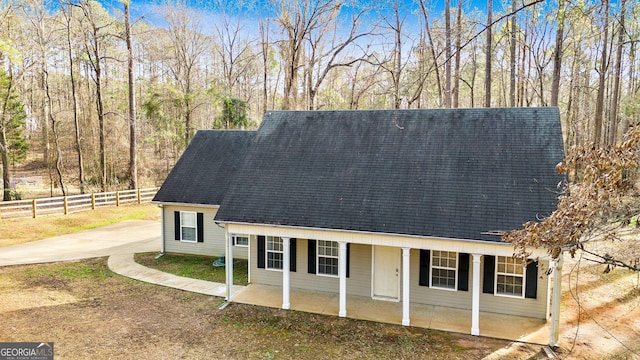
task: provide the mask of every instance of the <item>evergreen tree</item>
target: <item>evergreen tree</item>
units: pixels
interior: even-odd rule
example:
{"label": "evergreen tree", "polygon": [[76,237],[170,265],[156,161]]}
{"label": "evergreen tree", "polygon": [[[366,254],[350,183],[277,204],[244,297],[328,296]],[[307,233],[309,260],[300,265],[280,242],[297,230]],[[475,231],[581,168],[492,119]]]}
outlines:
{"label": "evergreen tree", "polygon": [[4,193],[3,198],[4,201],[11,200],[10,178],[10,170],[9,165],[25,160],[29,145],[26,138],[22,132],[25,126],[26,114],[24,107],[14,90],[13,86],[12,77],[0,67],[0,153],[2,160],[3,186]]}

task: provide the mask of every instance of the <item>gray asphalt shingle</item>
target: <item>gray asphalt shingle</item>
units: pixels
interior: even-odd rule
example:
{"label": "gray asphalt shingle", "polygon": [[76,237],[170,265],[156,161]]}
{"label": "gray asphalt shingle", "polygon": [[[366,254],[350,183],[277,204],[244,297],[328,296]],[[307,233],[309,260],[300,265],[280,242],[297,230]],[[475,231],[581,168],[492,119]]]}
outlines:
{"label": "gray asphalt shingle", "polygon": [[[223,198],[215,221],[278,225],[492,241],[500,241],[500,237],[487,233],[518,228],[525,222],[550,214],[557,205],[557,185],[564,178],[556,173],[555,167],[564,157],[558,108],[497,108],[378,111],[275,111],[267,113],[229,187],[225,194],[200,194],[208,203]],[[207,164],[211,171],[190,175],[192,179],[208,178],[211,172],[220,172],[226,164]],[[181,195],[174,187],[169,198],[173,200]],[[214,152],[216,147],[201,145],[205,152]],[[226,161],[217,157],[209,161]],[[172,173],[179,171],[180,161]]]}
{"label": "gray asphalt shingle", "polygon": [[204,130],[200,130],[195,135],[170,173],[154,198],[153,202],[168,203],[212,205],[220,205],[234,177],[236,170],[240,167],[245,154],[250,145],[251,141],[255,135],[255,131]]}

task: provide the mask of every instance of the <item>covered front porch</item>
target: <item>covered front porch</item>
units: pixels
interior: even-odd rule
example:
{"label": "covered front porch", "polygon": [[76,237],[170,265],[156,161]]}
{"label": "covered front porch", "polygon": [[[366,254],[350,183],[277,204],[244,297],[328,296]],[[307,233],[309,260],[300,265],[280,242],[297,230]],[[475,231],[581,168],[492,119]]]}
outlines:
{"label": "covered front porch", "polygon": [[[506,315],[484,312],[480,312],[480,335],[490,337],[541,344],[548,344],[550,328],[546,320]],[[468,334],[471,327],[471,311],[441,306],[410,303],[411,326]],[[403,316],[403,306],[402,302],[383,301],[359,296],[347,295],[347,317],[360,320],[366,320],[401,325]],[[290,292],[290,309],[300,311],[333,316],[339,316],[339,294],[329,292],[304,290],[292,288]],[[276,308],[281,308],[283,303],[281,287],[258,284],[251,284],[234,295],[233,302]]]}

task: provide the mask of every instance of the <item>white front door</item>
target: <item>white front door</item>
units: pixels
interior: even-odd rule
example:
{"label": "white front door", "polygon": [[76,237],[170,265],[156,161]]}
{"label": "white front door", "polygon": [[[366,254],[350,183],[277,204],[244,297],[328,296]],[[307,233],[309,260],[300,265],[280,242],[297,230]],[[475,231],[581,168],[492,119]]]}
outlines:
{"label": "white front door", "polygon": [[373,277],[372,281],[373,285],[372,297],[377,299],[398,301],[400,293],[400,267],[401,253],[399,248],[384,246],[373,246]]}

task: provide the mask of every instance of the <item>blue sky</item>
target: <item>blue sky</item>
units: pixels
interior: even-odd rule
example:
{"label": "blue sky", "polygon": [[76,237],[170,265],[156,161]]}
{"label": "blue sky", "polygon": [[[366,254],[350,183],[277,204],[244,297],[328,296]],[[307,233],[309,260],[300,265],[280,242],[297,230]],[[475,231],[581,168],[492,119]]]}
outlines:
{"label": "blue sky", "polygon": [[[165,2],[161,0],[131,0],[130,7],[131,15],[133,20],[140,18],[144,16],[145,21],[153,23],[162,26],[162,20],[154,10],[158,5],[162,5]],[[201,11],[205,11],[215,15],[219,10],[213,1],[203,0],[185,0],[187,5]],[[430,10],[430,15],[433,19],[441,17],[444,9],[444,0],[432,0],[427,3]],[[97,0],[112,14],[117,14],[123,12],[123,6],[120,0]],[[476,9],[482,11],[486,11],[487,4],[487,0],[463,0],[463,10],[468,11]],[[244,2],[231,0],[226,0],[230,6],[236,6],[240,4],[246,8],[265,8],[267,3],[263,0],[247,1]],[[386,0],[379,1],[373,0],[358,0],[358,4],[364,6],[368,5],[376,8],[383,13],[387,7],[382,5]],[[408,9],[418,9],[417,3],[413,0],[401,0],[402,7]],[[502,11],[502,7],[503,1],[497,0],[493,0],[494,13]],[[245,11],[237,12],[242,18],[245,14],[249,19],[253,18],[255,13],[250,15]],[[452,6],[456,6],[457,0],[451,0]],[[407,14],[410,18],[409,10],[407,10]]]}

